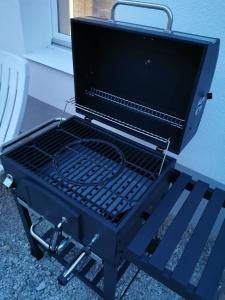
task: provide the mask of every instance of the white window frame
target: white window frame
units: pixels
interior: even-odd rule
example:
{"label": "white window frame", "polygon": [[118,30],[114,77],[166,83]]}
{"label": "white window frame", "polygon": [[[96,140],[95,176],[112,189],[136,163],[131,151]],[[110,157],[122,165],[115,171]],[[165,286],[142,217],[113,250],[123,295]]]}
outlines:
{"label": "white window frame", "polygon": [[[71,36],[63,33],[59,32],[59,18],[63,19],[63,16],[60,16],[60,14],[58,8],[58,1],[56,0],[50,0],[51,2],[51,9],[52,29],[52,44],[58,45],[66,47],[71,48]],[[74,7],[73,0],[65,0],[64,4],[65,3],[67,6],[67,1],[69,1],[70,16],[73,15]]]}
{"label": "white window frame", "polygon": [[[64,34],[59,32],[59,28],[58,23],[59,25],[58,17],[59,19],[58,11],[58,7],[57,0],[51,0],[52,25],[52,43],[55,44],[70,48],[71,48],[71,36]],[[73,2],[72,0],[68,0],[71,2],[71,7],[73,6]]]}

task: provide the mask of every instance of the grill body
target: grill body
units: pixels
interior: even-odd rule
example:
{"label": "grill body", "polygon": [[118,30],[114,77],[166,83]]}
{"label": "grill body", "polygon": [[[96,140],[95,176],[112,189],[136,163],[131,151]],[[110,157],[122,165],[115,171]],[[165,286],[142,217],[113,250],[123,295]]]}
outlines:
{"label": "grill body", "polygon": [[[84,121],[73,117],[59,127],[57,126],[4,155],[2,159],[6,172],[13,176],[16,187],[16,196],[23,200],[28,206],[55,225],[59,222],[62,217],[66,217],[68,222],[64,227],[65,233],[72,236],[76,240],[85,245],[95,233],[99,233],[101,237],[93,247],[93,251],[103,259],[115,263],[122,259],[120,251],[124,250],[131,237],[140,228],[143,214],[152,211],[160,202],[160,197],[167,191],[169,183],[168,175],[176,160],[167,157],[162,174],[158,177],[158,173],[163,158],[162,154],[150,150],[115,134],[107,133],[96,125],[91,125]],[[107,161],[112,163],[113,168],[108,171],[118,170],[118,158],[115,153],[115,149],[102,149],[101,143],[98,153],[92,144],[86,146],[79,144],[80,156],[84,155],[88,162],[80,167],[76,164],[82,159],[79,155],[78,160],[74,152],[70,153],[67,147],[79,139],[103,141],[111,141],[123,152],[125,163],[119,174],[102,182],[87,186],[82,186],[81,183],[72,182],[72,174],[69,180],[57,173],[53,160],[58,157],[60,152],[61,165],[66,164],[66,168],[62,170],[62,175],[73,170],[74,177],[83,174],[80,178],[84,178],[91,168],[96,168],[96,160],[99,164],[98,156],[104,161],[103,172]],[[99,170],[94,173],[95,177],[104,173]],[[70,162],[75,157],[76,162]]]}

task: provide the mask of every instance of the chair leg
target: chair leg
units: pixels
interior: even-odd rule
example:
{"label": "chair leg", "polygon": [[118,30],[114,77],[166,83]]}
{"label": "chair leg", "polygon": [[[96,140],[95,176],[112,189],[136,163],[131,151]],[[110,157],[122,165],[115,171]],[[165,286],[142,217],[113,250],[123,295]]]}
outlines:
{"label": "chair leg", "polygon": [[31,255],[35,257],[38,261],[39,260],[43,257],[43,253],[39,247],[38,244],[33,238],[30,233],[30,228],[32,224],[28,209],[22,206],[17,200],[16,196],[14,195],[15,200],[23,225],[28,241],[30,245]]}
{"label": "chair leg", "polygon": [[104,299],[107,300],[114,300],[116,295],[117,276],[117,270],[116,266],[106,263],[104,263]]}

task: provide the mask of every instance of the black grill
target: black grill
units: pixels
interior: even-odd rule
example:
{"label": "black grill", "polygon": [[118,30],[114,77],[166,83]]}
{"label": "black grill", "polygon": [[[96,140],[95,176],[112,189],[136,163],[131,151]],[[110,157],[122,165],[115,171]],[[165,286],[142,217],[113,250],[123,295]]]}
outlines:
{"label": "black grill", "polygon": [[118,223],[122,218],[142,197],[157,177],[159,172],[162,159],[155,154],[130,145],[109,135],[77,122],[74,118],[69,121],[55,128],[26,145],[13,152],[10,156],[25,167],[33,171],[55,187],[68,195],[76,201],[80,202],[91,209],[114,223]]}
{"label": "black grill", "polygon": [[[172,13],[166,6],[143,3],[133,5],[131,1],[119,1],[113,8],[112,17],[118,4],[160,9],[165,12],[169,19],[166,31],[95,18],[77,18],[71,20],[71,32],[72,48],[75,76],[75,98],[65,102],[75,104],[76,112],[85,116],[84,121],[78,114],[63,122],[59,118],[43,124],[2,147],[4,151],[1,160],[7,175],[4,183],[14,194],[30,246],[32,255],[39,259],[43,256],[43,249],[53,256],[65,267],[57,280],[65,286],[75,273],[84,282],[106,300],[114,300],[118,281],[131,263],[179,293],[187,299],[213,299],[225,264],[224,253],[225,226],[222,227],[198,286],[192,285],[190,280],[218,213],[224,205],[225,193],[218,189],[212,190],[206,183],[199,181],[195,182],[186,174],[175,170],[175,159],[167,155],[167,150],[178,155],[191,140],[197,131],[211,84],[219,51],[219,40],[170,31],[172,22]],[[202,215],[196,228],[177,265],[179,272],[168,270],[167,264],[179,247],[182,238],[198,207],[206,198],[210,202]],[[170,214],[181,207],[164,236],[160,233],[170,219]],[[94,278],[88,279],[87,274],[96,261],[101,264]],[[50,229],[41,236],[38,229],[44,219],[50,222]],[[139,144],[121,135],[121,130],[132,138],[139,138]],[[143,146],[141,140],[154,145],[154,150]],[[30,212],[35,212],[40,217],[35,223]],[[138,273],[135,274],[128,285],[129,287]],[[182,198],[189,192],[187,199]]]}

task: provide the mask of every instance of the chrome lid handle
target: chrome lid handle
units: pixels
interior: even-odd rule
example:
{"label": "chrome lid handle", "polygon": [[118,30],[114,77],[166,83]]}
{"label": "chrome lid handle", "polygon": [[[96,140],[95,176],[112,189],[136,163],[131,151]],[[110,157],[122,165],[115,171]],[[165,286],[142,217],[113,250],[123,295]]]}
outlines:
{"label": "chrome lid handle", "polygon": [[123,0],[119,0],[112,6],[111,13],[111,18],[113,21],[117,21],[115,19],[115,15],[117,7],[120,6],[127,6],[134,7],[151,9],[155,10],[159,10],[165,12],[168,18],[168,20],[166,28],[167,31],[172,31],[173,19],[173,14],[170,8],[167,6],[159,4],[154,4],[145,2],[133,1]]}

